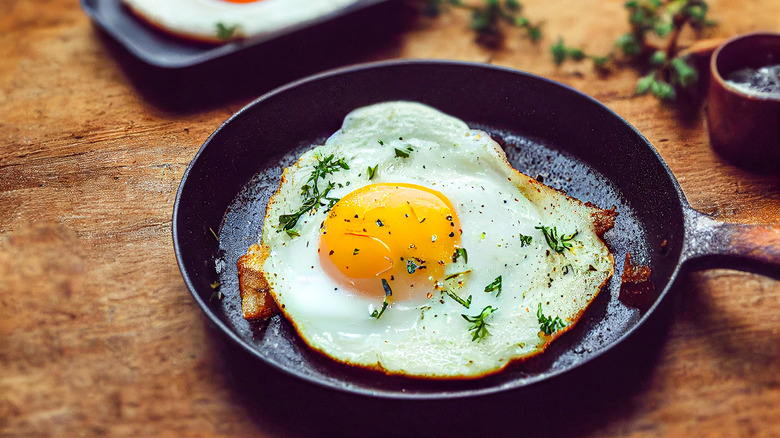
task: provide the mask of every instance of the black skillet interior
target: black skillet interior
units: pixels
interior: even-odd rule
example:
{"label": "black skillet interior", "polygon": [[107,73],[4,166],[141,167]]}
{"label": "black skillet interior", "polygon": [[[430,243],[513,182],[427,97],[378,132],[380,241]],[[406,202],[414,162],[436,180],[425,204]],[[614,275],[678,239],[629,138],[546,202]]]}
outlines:
{"label": "black skillet interior", "polygon": [[[394,61],[353,67],[299,81],[265,95],[235,114],[207,140],[184,175],[175,206],[173,221],[174,244],[183,279],[206,314],[233,341],[274,368],[322,387],[384,398],[439,399],[488,394],[532,385],[576,369],[623,341],[655,311],[677,273],[683,242],[683,199],[676,181],[648,141],[624,120],[594,100],[558,83],[513,70],[482,64],[430,60],[424,61]],[[520,170],[574,196],[607,208],[615,206],[619,214],[615,228],[605,236],[615,255],[617,273],[575,327],[539,357],[510,367],[497,375],[470,381],[427,381],[387,376],[339,365],[307,349],[286,320],[278,316],[266,322],[250,323],[241,318],[235,261],[260,235],[266,201],[276,188],[282,165],[291,163],[298,152],[321,141],[338,129],[347,112],[362,105],[389,100],[413,100],[426,103],[486,130],[503,143],[512,164]],[[620,297],[620,274],[627,251],[637,262],[651,266],[655,293],[644,306],[628,305]],[[211,284],[219,280],[222,299],[216,299]]]}

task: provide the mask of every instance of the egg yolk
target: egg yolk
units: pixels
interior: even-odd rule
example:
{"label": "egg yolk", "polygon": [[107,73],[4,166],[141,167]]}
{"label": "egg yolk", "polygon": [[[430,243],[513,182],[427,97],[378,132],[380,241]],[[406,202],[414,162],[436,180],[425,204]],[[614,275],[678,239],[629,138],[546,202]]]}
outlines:
{"label": "egg yolk", "polygon": [[381,183],[366,186],[350,193],[339,200],[332,208],[322,225],[319,246],[319,258],[324,270],[334,281],[357,294],[382,300],[386,295],[389,302],[422,299],[432,290],[436,281],[442,279],[445,265],[453,260],[453,256],[460,243],[461,228],[456,212],[450,201],[441,193],[415,184],[395,183]]}

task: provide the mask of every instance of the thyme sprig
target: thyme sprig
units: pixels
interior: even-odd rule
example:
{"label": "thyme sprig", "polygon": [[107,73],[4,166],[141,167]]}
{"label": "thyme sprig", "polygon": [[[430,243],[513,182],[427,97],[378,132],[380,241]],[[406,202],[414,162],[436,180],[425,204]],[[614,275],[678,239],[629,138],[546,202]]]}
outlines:
{"label": "thyme sprig", "polygon": [[334,183],[328,182],[324,188],[320,190],[320,180],[326,176],[343,169],[347,170],[349,167],[342,157],[336,161],[333,154],[322,159],[314,166],[314,170],[302,188],[303,203],[298,211],[288,214],[280,215],[279,220],[280,226],[293,237],[295,233],[289,233],[295,226],[302,215],[321,206],[327,205],[330,209],[338,200],[338,198],[327,197],[328,193],[335,187]]}
{"label": "thyme sprig", "polygon": [[472,296],[470,294],[465,300],[453,292],[448,289],[443,289],[443,292],[450,297],[463,306],[468,309],[470,306],[472,300]]}
{"label": "thyme sprig", "polygon": [[484,292],[489,293],[494,292],[492,291],[497,291],[496,297],[500,296],[500,295],[502,291],[502,276],[500,275],[496,277],[494,281],[484,288]]}
{"label": "thyme sprig", "polygon": [[[705,0],[628,0],[623,4],[627,11],[630,31],[616,39],[615,45],[622,57],[644,71],[644,75],[637,81],[636,94],[645,94],[649,92],[658,99],[664,101],[673,101],[677,99],[679,90],[691,90],[698,82],[698,74],[691,61],[679,48],[679,38],[684,29],[688,27],[697,32],[716,24],[707,18],[709,7]],[[566,46],[561,38],[550,48],[554,61],[558,66],[567,60],[578,61],[590,58],[598,70],[605,71],[608,64],[620,60],[618,54],[613,53],[603,56],[588,55],[581,49]],[[655,46],[650,42],[651,37],[665,40],[665,46]]]}
{"label": "thyme sprig", "polygon": [[579,231],[576,231],[572,234],[568,235],[558,234],[557,227],[548,227],[541,225],[534,228],[541,230],[544,236],[546,241],[550,247],[552,249],[558,253],[562,253],[565,249],[571,250],[572,246],[572,241]]}
{"label": "thyme sprig", "polygon": [[540,330],[544,332],[546,335],[550,335],[567,326],[558,315],[554,318],[550,317],[544,315],[542,309],[542,303],[539,303],[538,307],[537,314],[538,321],[540,325]]}
{"label": "thyme sprig", "polygon": [[462,0],[427,0],[425,11],[427,15],[436,16],[446,11],[451,7],[455,7],[469,10],[471,14],[470,28],[477,33],[477,42],[487,46],[498,47],[504,40],[504,27],[508,26],[522,29],[527,37],[534,43],[542,38],[541,24],[532,22],[528,17],[523,14],[523,4],[518,0],[484,0],[483,5],[475,5],[467,4]]}
{"label": "thyme sprig", "polygon": [[472,341],[476,341],[479,342],[486,338],[489,334],[488,328],[489,324],[485,321],[487,317],[497,310],[499,309],[496,308],[489,305],[482,309],[482,310],[479,314],[472,316],[461,314],[464,319],[473,324],[469,329],[472,333]]}

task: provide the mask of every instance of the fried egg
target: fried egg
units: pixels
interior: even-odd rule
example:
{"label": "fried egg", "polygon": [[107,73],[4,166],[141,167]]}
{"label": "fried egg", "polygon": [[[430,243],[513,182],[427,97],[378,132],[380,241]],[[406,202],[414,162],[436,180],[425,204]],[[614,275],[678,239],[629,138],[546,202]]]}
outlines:
{"label": "fried egg", "polygon": [[131,11],[156,27],[173,34],[195,40],[209,42],[222,42],[272,33],[287,28],[301,26],[363,0],[121,0]]}
{"label": "fried egg", "polygon": [[323,144],[304,153],[296,163],[284,170],[279,189],[269,200],[261,240],[263,255],[262,272],[274,300],[308,346],[339,362],[393,374],[432,379],[474,378],[498,372],[512,362],[542,352],[550,342],[572,327],[612,274],[615,262],[601,236],[612,223],[615,211],[603,210],[570,197],[513,169],[500,146],[483,131],[471,129],[461,120],[415,102],[387,102],[356,109],[346,117],[340,130]]}

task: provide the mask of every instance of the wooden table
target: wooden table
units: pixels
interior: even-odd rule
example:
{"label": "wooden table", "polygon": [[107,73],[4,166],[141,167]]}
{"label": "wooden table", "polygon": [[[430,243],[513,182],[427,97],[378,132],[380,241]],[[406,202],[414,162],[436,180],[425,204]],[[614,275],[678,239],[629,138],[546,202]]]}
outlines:
{"label": "wooden table", "polygon": [[[456,12],[433,19],[414,14],[413,1],[407,1],[396,16],[371,18],[371,39],[345,31],[324,37],[316,61],[297,60],[295,52],[278,55],[273,77],[224,85],[225,94],[207,105],[177,111],[154,100],[152,82],[122,49],[96,29],[74,0],[37,1],[4,0],[0,8],[0,314],[0,436],[298,436],[335,435],[370,436],[404,428],[434,436],[474,435],[487,408],[498,409],[495,401],[475,402],[473,411],[430,410],[438,417],[425,419],[426,406],[373,404],[316,388],[281,375],[234,352],[209,327],[181,279],[172,248],[171,216],[175,195],[183,171],[207,136],[235,111],[263,91],[295,77],[338,65],[389,58],[444,58],[486,62],[518,68],[560,81],[595,97],[631,122],[653,143],[678,179],[693,207],[727,221],[777,224],[780,217],[780,188],[776,177],[749,174],[722,161],[710,150],[702,110],[686,118],[651,97],[633,95],[637,73],[624,68],[602,78],[586,64],[553,65],[548,49],[558,36],[593,53],[606,53],[627,25],[621,0],[524,0],[527,17],[544,22],[545,39],[535,46],[510,30],[504,49],[489,49],[475,44],[466,13]],[[608,392],[572,406],[551,406],[535,421],[520,423],[513,413],[484,417],[486,430],[549,436],[780,436],[780,281],[731,269],[688,273],[673,291],[679,298],[672,310],[672,321],[647,372],[637,376],[629,389]],[[706,34],[714,39],[754,30],[780,30],[780,3],[775,0],[732,1],[710,0],[711,17],[720,23]],[[386,410],[386,420],[373,424],[361,423],[368,409]],[[245,374],[258,375],[259,384],[244,386]]]}

